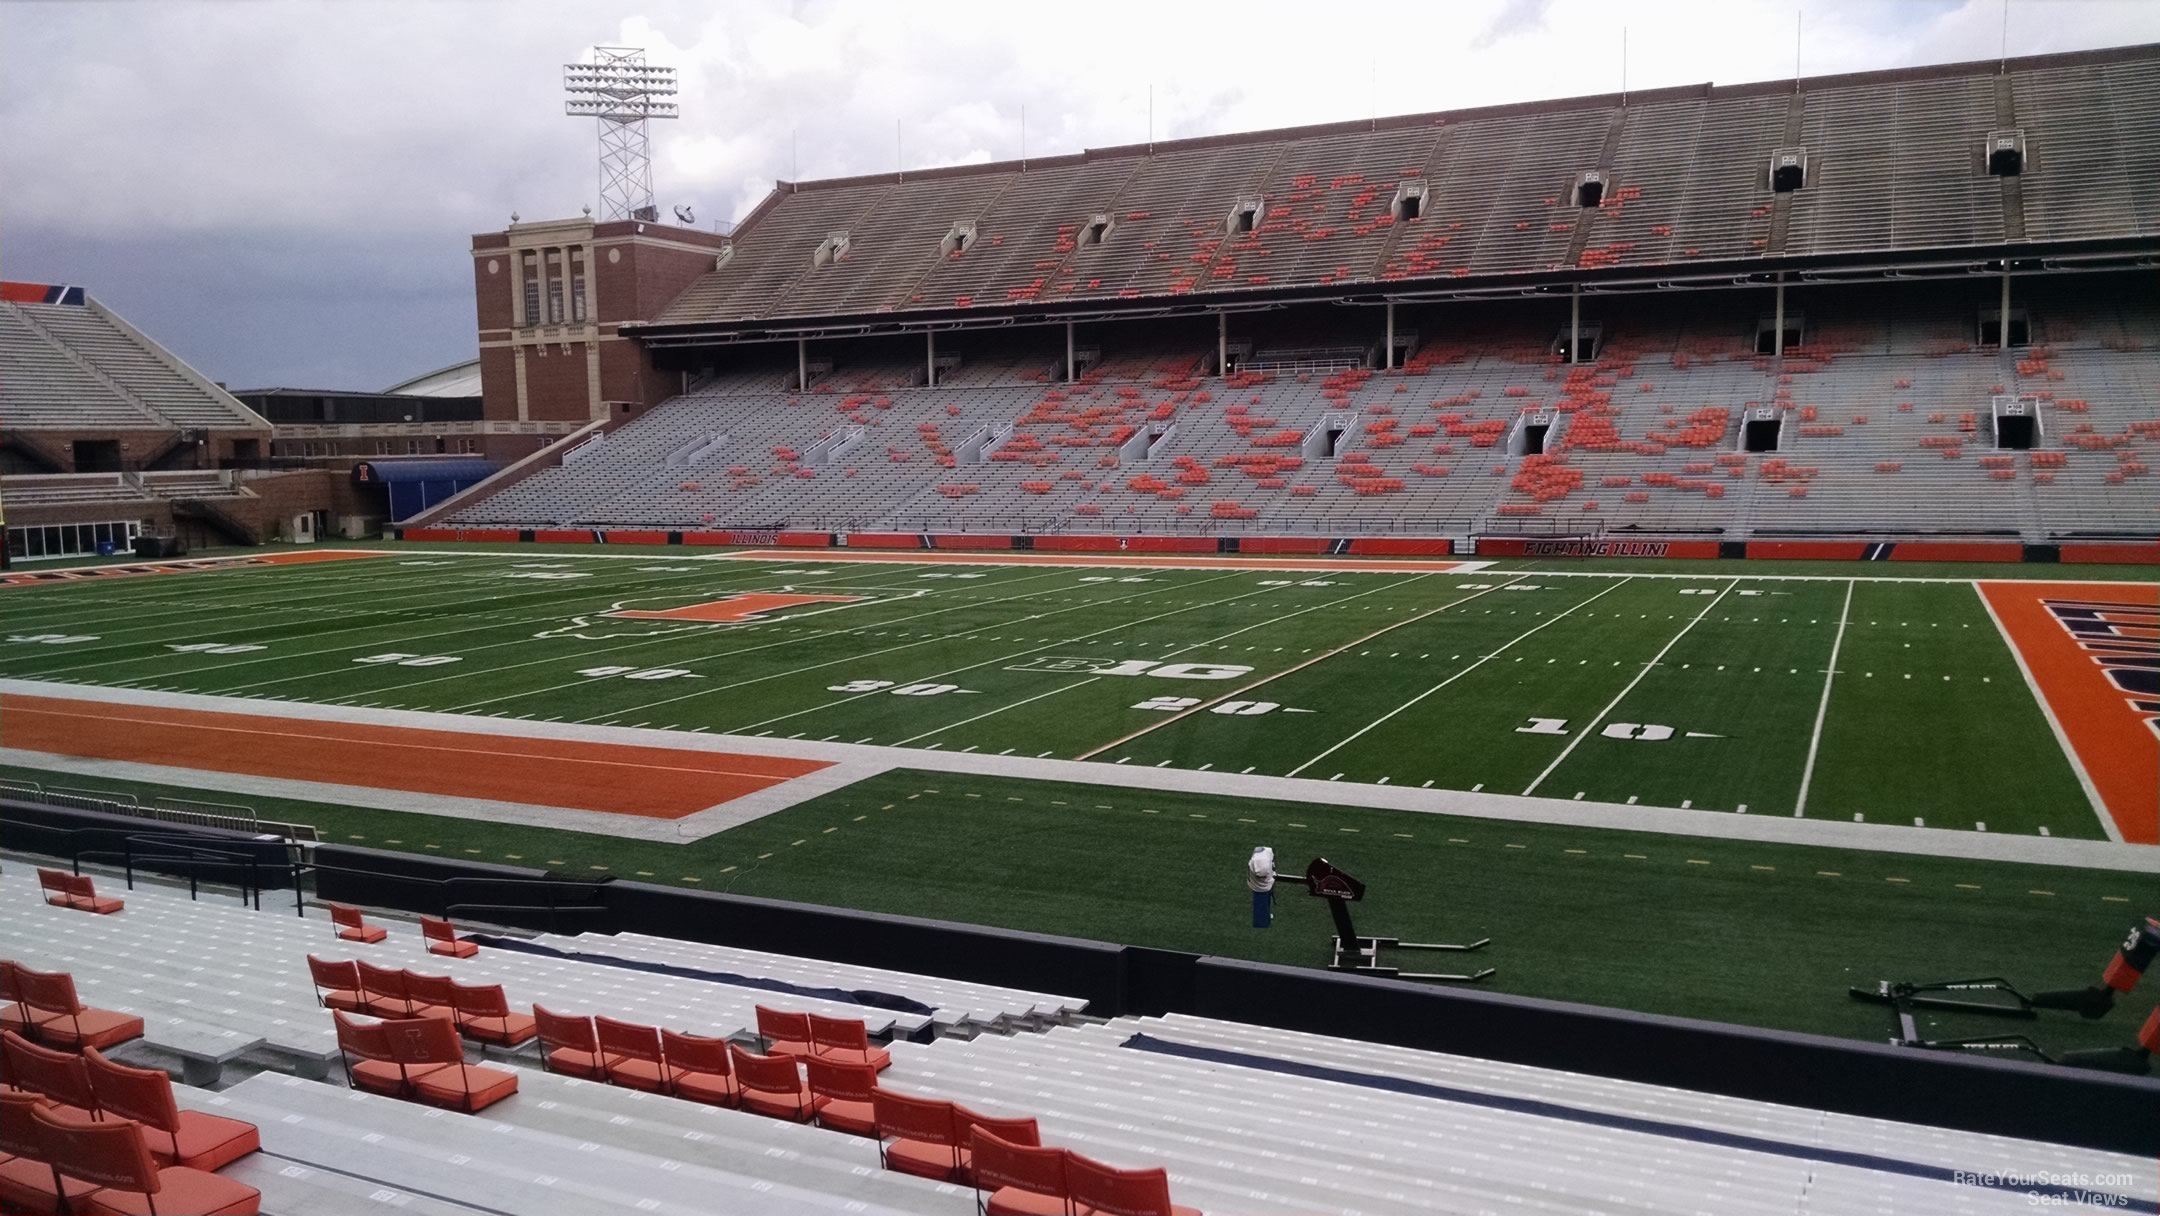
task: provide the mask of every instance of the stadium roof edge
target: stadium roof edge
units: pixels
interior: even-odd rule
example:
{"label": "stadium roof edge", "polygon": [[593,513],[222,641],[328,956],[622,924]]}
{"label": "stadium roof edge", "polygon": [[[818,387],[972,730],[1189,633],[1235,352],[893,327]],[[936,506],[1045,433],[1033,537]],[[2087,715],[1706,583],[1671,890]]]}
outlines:
{"label": "stadium roof edge", "polygon": [[2127,46],[1992,59],[1718,85],[1713,82],[1470,107],[1108,146],[1072,153],[799,181],[776,180],[772,191],[735,226],[732,235],[740,238],[782,195],[912,179],[931,180],[1085,163],[1091,161],[1321,136],[1367,130],[1393,130],[1481,118],[1560,112],[1693,97],[1721,99],[1873,84],[1888,84],[2064,66],[2160,59],[2160,42]]}

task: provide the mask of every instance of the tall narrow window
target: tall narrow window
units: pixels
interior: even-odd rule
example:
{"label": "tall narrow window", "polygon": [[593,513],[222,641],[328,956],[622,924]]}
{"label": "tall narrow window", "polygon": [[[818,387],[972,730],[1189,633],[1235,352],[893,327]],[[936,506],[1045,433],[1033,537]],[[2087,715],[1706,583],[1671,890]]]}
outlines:
{"label": "tall narrow window", "polygon": [[588,314],[587,281],[585,251],[581,246],[570,250],[570,293],[571,321],[578,323],[586,322]]}
{"label": "tall narrow window", "polygon": [[547,323],[560,324],[564,318],[564,276],[560,256],[551,252],[547,258],[549,272],[547,276]]}
{"label": "tall narrow window", "polygon": [[539,284],[539,262],[537,253],[526,252],[521,259],[522,320],[525,325],[541,324]]}

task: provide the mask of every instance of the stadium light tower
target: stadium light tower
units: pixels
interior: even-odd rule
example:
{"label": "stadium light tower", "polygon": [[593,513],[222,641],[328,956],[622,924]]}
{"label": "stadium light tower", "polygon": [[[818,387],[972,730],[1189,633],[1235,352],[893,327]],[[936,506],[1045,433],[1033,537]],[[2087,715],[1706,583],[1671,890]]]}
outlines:
{"label": "stadium light tower", "polygon": [[595,46],[591,62],[565,64],[566,113],[574,117],[594,117],[598,120],[600,207],[603,220],[656,220],[647,120],[678,118],[680,108],[671,99],[676,93],[676,69],[646,64],[644,48]]}

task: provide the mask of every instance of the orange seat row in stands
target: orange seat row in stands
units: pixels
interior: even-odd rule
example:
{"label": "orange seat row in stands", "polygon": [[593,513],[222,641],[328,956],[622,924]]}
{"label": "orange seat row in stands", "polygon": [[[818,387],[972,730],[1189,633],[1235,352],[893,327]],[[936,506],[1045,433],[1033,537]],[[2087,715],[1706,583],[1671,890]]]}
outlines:
{"label": "orange seat row in stands", "polygon": [[[422,916],[419,921],[428,952],[449,957],[464,958],[473,956],[478,950],[477,944],[459,940],[451,922],[441,918]],[[387,937],[387,931],[380,927],[367,924],[360,911],[347,905],[333,903],[329,905],[335,936],[340,940],[365,944],[379,943]]]}
{"label": "orange seat row in stands", "polygon": [[0,1033],[0,1066],[4,1066],[6,1087],[0,1090],[0,1211],[98,1216],[254,1216],[261,1200],[257,1190],[212,1172],[259,1149],[258,1129],[245,1122],[176,1109],[165,1073],[117,1065],[90,1048],[81,1055],[45,1050],[9,1032]]}
{"label": "orange seat row in stands", "polygon": [[0,959],[0,1027],[46,1046],[75,1052],[90,1047],[106,1048],[140,1037],[145,1027],[141,1016],[85,1006],[79,999],[69,973],[37,971],[10,960]]}
{"label": "orange seat row in stands", "polygon": [[516,1094],[519,1083],[515,1072],[465,1064],[458,1029],[452,1020],[435,1015],[360,1023],[341,1011],[333,1011],[338,1044],[349,1082],[352,1088],[470,1114]]}
{"label": "orange seat row in stands", "polygon": [[91,879],[87,876],[39,867],[37,873],[45,901],[49,905],[98,914],[112,914],[124,910],[124,900],[112,897],[101,897],[96,893]]}
{"label": "orange seat row in stands", "polygon": [[502,985],[469,985],[444,977],[378,967],[360,960],[330,961],[310,955],[307,960],[319,1003],[332,1010],[389,1019],[428,1016],[449,1019],[460,1035],[482,1046],[514,1048],[532,1040],[537,1034],[533,1018],[510,1011]]}
{"label": "orange seat row in stands", "polygon": [[882,1162],[887,1168],[939,1181],[969,1185],[976,1189],[979,1208],[989,1216],[1064,1216],[1068,1213],[1101,1213],[1119,1216],[1201,1216],[1197,1209],[1172,1204],[1166,1171],[1160,1168],[1126,1170],[1103,1164],[1067,1149],[1041,1145],[1036,1119],[989,1118],[950,1101],[916,1098],[879,1089],[872,1103]]}

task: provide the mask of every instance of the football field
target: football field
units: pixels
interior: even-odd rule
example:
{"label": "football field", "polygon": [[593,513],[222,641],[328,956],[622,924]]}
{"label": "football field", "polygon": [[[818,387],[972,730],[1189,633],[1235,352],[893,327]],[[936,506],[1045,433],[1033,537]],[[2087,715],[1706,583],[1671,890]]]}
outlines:
{"label": "football field", "polygon": [[2152,785],[2128,705],[2099,707],[2109,689],[2056,653],[2078,611],[2149,642],[2155,589],[2135,582],[1912,578],[1880,563],[1771,574],[1755,563],[1641,563],[1621,570],[1494,563],[967,557],[932,561],[851,552],[466,552],[411,548],[173,574],[56,579],[6,588],[0,674],[15,679],[334,705],[1181,769],[1989,832],[2153,841]]}

